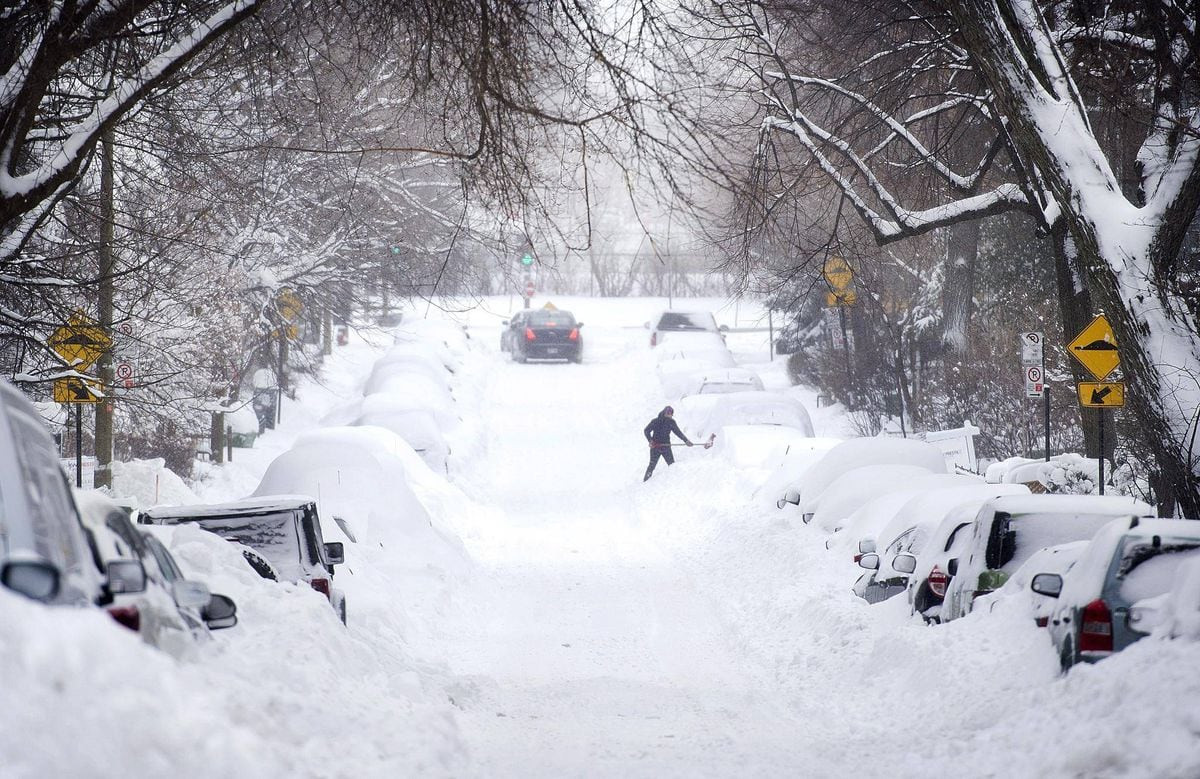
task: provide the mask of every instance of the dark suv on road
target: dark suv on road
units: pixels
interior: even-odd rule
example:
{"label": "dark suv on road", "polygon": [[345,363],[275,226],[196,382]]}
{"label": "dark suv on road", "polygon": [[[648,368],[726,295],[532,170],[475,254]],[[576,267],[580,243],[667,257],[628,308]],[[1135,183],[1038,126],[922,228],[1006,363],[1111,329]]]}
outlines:
{"label": "dark suv on road", "polygon": [[324,542],[315,501],[305,496],[258,496],[231,503],[155,508],[143,512],[139,521],[146,524],[173,525],[191,523],[231,541],[238,542],[260,553],[270,564],[270,573],[266,575],[267,567],[251,563],[260,574],[293,582],[305,582],[327,596],[342,622],[346,622],[345,594],[331,585],[335,566],[345,561],[341,542]]}
{"label": "dark suv on road", "polygon": [[538,309],[525,312],[519,329],[511,336],[511,348],[513,359],[518,362],[524,362],[529,359],[561,359],[577,363],[581,361],[583,344],[580,334],[581,322],[577,322],[570,311]]}

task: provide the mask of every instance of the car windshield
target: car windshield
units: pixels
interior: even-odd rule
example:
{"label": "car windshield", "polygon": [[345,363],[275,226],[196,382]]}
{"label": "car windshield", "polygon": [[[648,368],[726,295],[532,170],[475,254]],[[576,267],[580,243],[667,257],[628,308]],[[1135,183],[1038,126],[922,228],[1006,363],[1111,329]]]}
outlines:
{"label": "car windshield", "polygon": [[298,579],[304,577],[304,552],[297,531],[295,516],[291,511],[247,516],[202,518],[195,524],[228,540],[239,542],[258,551],[278,570],[284,579]]}
{"label": "car windshield", "polygon": [[533,311],[528,315],[526,323],[531,326],[552,327],[569,327],[573,326],[575,321],[573,316],[570,312],[564,311]]}
{"label": "car windshield", "polygon": [[700,313],[664,312],[661,317],[657,326],[657,330],[671,330],[684,331],[695,330],[710,331],[715,330],[711,314]]}
{"label": "car windshield", "polygon": [[1125,548],[1116,576],[1120,581],[1120,597],[1128,604],[1159,595],[1171,589],[1176,570],[1181,563],[1200,557],[1200,543],[1160,543],[1157,547],[1147,542],[1140,542]]}

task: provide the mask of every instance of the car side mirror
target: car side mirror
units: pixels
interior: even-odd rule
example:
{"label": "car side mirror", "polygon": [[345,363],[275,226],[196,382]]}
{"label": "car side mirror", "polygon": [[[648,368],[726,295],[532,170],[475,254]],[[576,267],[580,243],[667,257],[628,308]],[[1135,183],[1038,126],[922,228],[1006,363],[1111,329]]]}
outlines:
{"label": "car side mirror", "polygon": [[227,596],[219,594],[212,594],[207,604],[202,610],[202,617],[210,629],[214,630],[232,627],[237,624],[236,605],[234,601]]}
{"label": "car side mirror", "polygon": [[793,489],[786,491],[782,499],[783,503],[788,503],[794,505],[798,505],[800,501],[800,491]]}
{"label": "car side mirror", "polygon": [[879,556],[875,553],[868,553],[870,554],[865,554],[859,559],[858,564],[860,567],[868,570],[878,570],[879,566]]}
{"label": "car side mirror", "polygon": [[108,591],[113,594],[126,594],[143,592],[146,588],[146,574],[143,564],[137,560],[115,560],[108,563],[106,567]]}
{"label": "car side mirror", "polygon": [[859,554],[866,554],[876,552],[876,544],[874,539],[867,538],[860,540],[858,547]]}
{"label": "car side mirror", "polygon": [[5,564],[0,572],[0,582],[6,587],[29,598],[40,601],[49,601],[56,597],[60,588],[60,574],[56,567],[47,562],[39,560],[29,560],[27,561],[15,561]]}
{"label": "car side mirror", "polygon": [[502,326],[507,326],[511,323],[510,322],[509,320],[502,320]]}
{"label": "car side mirror", "polygon": [[950,576],[954,576],[957,575],[958,569],[958,558],[953,558],[948,561],[947,566],[947,571]]}
{"label": "car side mirror", "polygon": [[335,565],[344,563],[344,548],[342,542],[326,542],[324,545],[326,555],[330,564]]}
{"label": "car side mirror", "polygon": [[1063,579],[1059,574],[1047,573],[1041,573],[1034,576],[1029,587],[1033,592],[1047,597],[1058,598],[1061,594],[1063,583]]}
{"label": "car side mirror", "polygon": [[905,553],[896,555],[892,562],[893,569],[901,573],[910,574],[915,571],[916,564],[916,560],[915,556]]}
{"label": "car side mirror", "polygon": [[810,524],[816,514],[813,512],[807,512],[802,515],[802,521],[806,524]]}
{"label": "car side mirror", "polygon": [[722,333],[725,333],[729,331],[729,326],[724,324],[718,327],[718,331]]}
{"label": "car side mirror", "polygon": [[197,581],[177,580],[172,584],[172,594],[177,605],[182,608],[197,609],[202,609],[209,603],[211,595],[206,584]]}

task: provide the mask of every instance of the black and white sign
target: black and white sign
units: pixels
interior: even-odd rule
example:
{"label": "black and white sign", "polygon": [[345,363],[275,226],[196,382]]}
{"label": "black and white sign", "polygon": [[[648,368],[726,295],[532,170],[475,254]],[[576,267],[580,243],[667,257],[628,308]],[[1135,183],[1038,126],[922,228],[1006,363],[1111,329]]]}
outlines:
{"label": "black and white sign", "polygon": [[1021,350],[1021,362],[1023,366],[1042,366],[1044,353],[1044,334],[1040,332],[1021,332],[1020,336]]}
{"label": "black and white sign", "polygon": [[1045,389],[1044,380],[1044,372],[1040,364],[1036,366],[1028,366],[1024,367],[1026,396],[1029,397],[1042,397]]}

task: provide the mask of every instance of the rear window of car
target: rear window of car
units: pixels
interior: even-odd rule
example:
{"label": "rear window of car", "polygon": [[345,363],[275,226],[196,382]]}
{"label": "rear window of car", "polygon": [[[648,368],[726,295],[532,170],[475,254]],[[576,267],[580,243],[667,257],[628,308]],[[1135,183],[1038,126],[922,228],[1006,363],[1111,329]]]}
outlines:
{"label": "rear window of car", "polygon": [[1147,541],[1130,545],[1124,549],[1117,573],[1117,578],[1120,582],[1119,592],[1122,599],[1130,603],[1163,594],[1171,589],[1178,566],[1189,560],[1200,558],[1200,543],[1161,543],[1157,547]]}
{"label": "rear window of car", "polygon": [[1013,572],[1040,549],[1065,543],[1093,538],[1098,530],[1112,520],[1112,516],[1088,514],[1031,513],[1011,515],[1002,524],[1003,536],[993,538],[988,550],[988,567]]}
{"label": "rear window of car", "polygon": [[573,326],[575,321],[573,316],[570,312],[562,311],[553,312],[543,311],[534,311],[529,314],[527,318],[527,324],[534,326],[548,326],[552,327],[557,326]]}
{"label": "rear window of car", "polygon": [[691,330],[716,331],[715,323],[711,314],[699,313],[664,312],[661,317],[657,326],[657,330],[666,330],[687,331]]}
{"label": "rear window of car", "polygon": [[295,514],[290,511],[249,516],[206,518],[199,519],[195,524],[228,540],[241,543],[254,549],[267,558],[285,579],[299,579],[304,577],[306,560],[305,550],[299,537]]}

